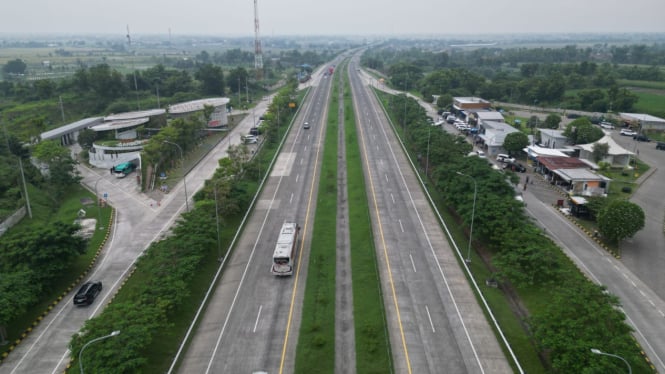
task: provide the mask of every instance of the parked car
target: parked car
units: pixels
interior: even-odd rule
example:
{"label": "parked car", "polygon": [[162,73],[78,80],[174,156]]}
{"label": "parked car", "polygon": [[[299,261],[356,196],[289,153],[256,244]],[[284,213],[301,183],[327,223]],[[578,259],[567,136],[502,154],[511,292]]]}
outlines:
{"label": "parked car", "polygon": [[633,136],[637,135],[637,132],[633,131],[632,129],[624,128],[620,130],[620,135],[627,136]]}
{"label": "parked car", "polygon": [[478,157],[482,158],[486,158],[486,155],[484,151],[480,150],[476,150],[476,155],[477,153]]}
{"label": "parked car", "polygon": [[656,147],[656,149],[663,150],[665,150],[665,142],[657,142]]}
{"label": "parked car", "polygon": [[526,167],[525,167],[521,164],[517,162],[508,162],[504,164],[504,169],[511,170],[515,172],[519,172],[523,173],[526,172]]}
{"label": "parked car", "polygon": [[90,281],[83,284],[74,297],[73,301],[74,305],[90,305],[95,299],[102,290],[102,281]]}
{"label": "parked car", "polygon": [[496,158],[497,162],[508,163],[512,162],[514,163],[516,161],[515,158],[513,158],[506,154],[497,154]]}
{"label": "parked car", "polygon": [[615,128],[613,124],[608,122],[600,122],[600,127],[604,129],[613,130]]}
{"label": "parked car", "polygon": [[633,135],[633,139],[637,141],[646,142],[650,142],[651,140],[644,134],[638,134],[634,136]]}
{"label": "parked car", "polygon": [[244,144],[254,144],[258,143],[258,139],[256,136],[252,135],[243,135],[245,136],[241,136],[241,138]]}
{"label": "parked car", "polygon": [[257,136],[260,134],[259,128],[257,127],[252,127],[249,132],[250,135]]}

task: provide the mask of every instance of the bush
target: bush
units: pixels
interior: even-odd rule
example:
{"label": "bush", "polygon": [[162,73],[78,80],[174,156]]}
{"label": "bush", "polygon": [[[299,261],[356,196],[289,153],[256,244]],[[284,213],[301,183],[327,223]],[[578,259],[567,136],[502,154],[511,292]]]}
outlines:
{"label": "bush", "polygon": [[632,188],[628,186],[623,186],[625,187],[622,187],[621,191],[625,193],[630,193],[632,192]]}

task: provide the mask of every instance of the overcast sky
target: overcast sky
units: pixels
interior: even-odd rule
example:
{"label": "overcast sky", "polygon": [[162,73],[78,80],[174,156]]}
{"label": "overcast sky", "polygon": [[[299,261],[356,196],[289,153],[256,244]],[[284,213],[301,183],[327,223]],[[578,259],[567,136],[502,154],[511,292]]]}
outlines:
{"label": "overcast sky", "polygon": [[[430,35],[517,33],[639,32],[665,32],[665,0],[473,0],[467,1],[425,0],[259,0],[260,31],[262,36],[299,35],[403,35],[407,34]],[[170,28],[173,35],[191,35],[248,36],[254,34],[254,17],[253,0],[21,0],[9,1],[1,7],[0,33],[34,33],[119,34],[125,36],[127,24],[132,34],[168,34]]]}

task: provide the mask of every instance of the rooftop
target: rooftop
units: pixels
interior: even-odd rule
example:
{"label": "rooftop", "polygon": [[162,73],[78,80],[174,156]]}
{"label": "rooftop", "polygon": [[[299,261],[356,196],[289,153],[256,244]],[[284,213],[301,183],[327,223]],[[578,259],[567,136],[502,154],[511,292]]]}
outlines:
{"label": "rooftop", "polygon": [[181,114],[199,111],[204,109],[206,105],[208,106],[217,107],[228,104],[231,100],[228,98],[207,98],[176,104],[169,106],[169,113],[174,114]]}

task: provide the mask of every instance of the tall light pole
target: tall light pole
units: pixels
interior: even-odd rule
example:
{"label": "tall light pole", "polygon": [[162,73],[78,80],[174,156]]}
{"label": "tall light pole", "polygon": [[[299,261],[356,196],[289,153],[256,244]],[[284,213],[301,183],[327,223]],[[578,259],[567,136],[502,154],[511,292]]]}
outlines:
{"label": "tall light pole", "polygon": [[186,210],[189,211],[188,199],[186,181],[186,176],[187,172],[185,168],[183,151],[181,147],[177,144],[176,143],[165,140],[162,142],[176,146],[180,152],[181,159],[182,163],[183,173],[183,178],[184,190],[185,196]]}
{"label": "tall light pole", "polygon": [[408,99],[407,90],[407,81],[405,78],[404,83],[404,108],[403,125],[403,129],[404,137],[406,134],[406,122],[407,102],[407,97]]}
{"label": "tall light pole", "polygon": [[86,343],[81,349],[79,353],[79,360],[80,374],[84,374],[83,366],[82,361],[82,354],[85,349],[91,344],[101,340],[116,336],[120,334],[120,331],[116,330],[109,334],[101,337],[96,338]]}
{"label": "tall light pole", "polygon": [[426,180],[428,180],[428,176],[429,158],[430,144],[431,130],[431,126],[432,128],[431,124],[428,129],[428,133],[427,150],[426,163],[425,172],[426,176]]}
{"label": "tall light pole", "polygon": [[595,354],[608,356],[620,359],[621,360],[625,363],[628,369],[628,374],[632,374],[632,369],[629,363],[622,357],[618,355],[603,352],[598,349],[594,348],[591,348],[591,352]]}
{"label": "tall light pole", "polygon": [[103,178],[101,176],[96,182],[94,187],[95,191],[96,201],[97,199],[98,217],[98,224],[99,230],[103,230],[104,228],[105,227],[101,226],[101,211],[100,204],[101,206],[101,201],[98,194],[97,190],[97,186],[98,182]]}
{"label": "tall light pole", "polygon": [[216,226],[217,238],[217,243],[218,261],[220,261],[220,263],[222,259],[221,252],[220,236],[219,219],[218,208],[217,187],[217,183],[220,181],[218,180],[214,182],[213,187],[214,191],[215,207]]}
{"label": "tall light pole", "polygon": [[470,235],[469,239],[468,244],[467,256],[465,260],[466,264],[471,262],[470,256],[472,239],[475,214],[475,210],[477,193],[477,184],[475,178],[467,174],[457,171],[456,173],[459,175],[466,176],[472,179],[474,184],[474,192],[472,212],[471,222],[470,229]]}

